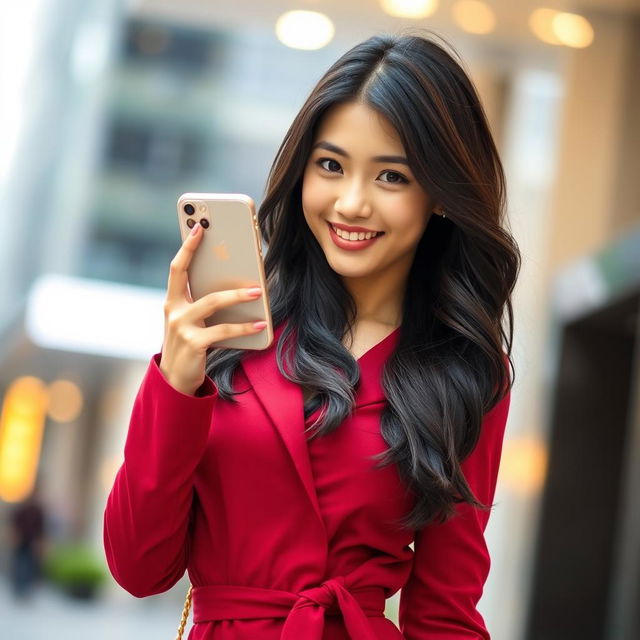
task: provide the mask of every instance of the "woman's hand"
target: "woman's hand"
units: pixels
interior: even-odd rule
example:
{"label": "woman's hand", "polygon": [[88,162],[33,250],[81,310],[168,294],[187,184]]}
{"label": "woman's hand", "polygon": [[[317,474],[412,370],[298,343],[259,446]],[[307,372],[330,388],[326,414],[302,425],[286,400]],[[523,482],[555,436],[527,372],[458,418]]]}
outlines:
{"label": "woman's hand", "polygon": [[167,294],[164,306],[165,324],[160,370],[169,383],[176,389],[186,394],[194,395],[205,379],[206,353],[211,344],[225,339],[258,333],[265,328],[266,322],[230,323],[206,327],[204,320],[218,310],[238,303],[253,300],[263,294],[260,287],[229,290],[216,292],[206,295],[194,302],[189,294],[187,270],[203,233],[200,224],[196,224],[170,263]]}

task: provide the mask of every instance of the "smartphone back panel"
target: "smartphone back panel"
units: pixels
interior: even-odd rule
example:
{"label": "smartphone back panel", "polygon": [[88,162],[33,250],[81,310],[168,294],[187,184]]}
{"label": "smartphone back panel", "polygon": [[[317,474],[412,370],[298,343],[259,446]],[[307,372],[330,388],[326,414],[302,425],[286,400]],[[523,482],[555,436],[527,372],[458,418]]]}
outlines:
{"label": "smartphone back panel", "polygon": [[223,323],[239,323],[267,320],[267,327],[259,333],[220,341],[210,346],[246,349],[263,349],[268,347],[274,339],[262,255],[262,248],[253,199],[243,194],[187,193],[180,196],[177,205],[180,231],[183,242],[193,225],[189,220],[200,222],[203,226],[203,236],[189,267],[188,272],[189,289],[193,300],[215,291],[257,286],[263,287],[263,295],[255,300],[238,303],[220,310],[205,320],[207,326]]}

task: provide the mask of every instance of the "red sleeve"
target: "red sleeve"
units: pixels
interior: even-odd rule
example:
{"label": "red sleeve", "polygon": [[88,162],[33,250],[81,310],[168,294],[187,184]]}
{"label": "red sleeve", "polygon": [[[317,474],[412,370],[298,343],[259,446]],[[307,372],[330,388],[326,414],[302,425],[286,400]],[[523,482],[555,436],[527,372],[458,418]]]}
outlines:
{"label": "red sleeve", "polygon": [[[400,629],[407,640],[490,640],[483,618],[476,607],[481,596],[490,566],[490,558],[484,536],[490,513],[463,503],[457,506],[457,514],[443,524],[432,524],[419,531],[415,539],[412,572],[401,591],[399,614]],[[510,404],[509,391],[494,408],[484,416],[480,437],[474,451],[462,462],[462,470],[471,489],[478,500],[485,504],[493,504],[505,428]]]}
{"label": "red sleeve", "polygon": [[182,577],[186,568],[189,519],[193,496],[193,482],[194,472],[205,450],[214,405],[217,398],[217,391],[211,379],[207,377],[195,396],[184,394],[170,385],[159,369],[160,352],[152,357],[134,402],[124,452],[124,461],[118,472],[108,498],[104,514],[104,543],[107,562],[113,576],[121,586],[135,596],[142,597],[166,591]]}

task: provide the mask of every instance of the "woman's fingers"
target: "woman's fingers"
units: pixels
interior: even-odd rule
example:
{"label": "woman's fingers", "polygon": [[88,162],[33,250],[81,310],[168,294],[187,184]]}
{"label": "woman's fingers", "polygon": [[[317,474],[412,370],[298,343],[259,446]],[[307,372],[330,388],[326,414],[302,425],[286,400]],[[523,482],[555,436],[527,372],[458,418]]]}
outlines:
{"label": "woman's fingers", "polygon": [[200,224],[196,223],[190,233],[185,239],[170,264],[167,291],[167,302],[182,302],[187,299],[188,287],[188,280],[187,271],[200,240],[202,233]]}
{"label": "woman's fingers", "polygon": [[175,315],[168,320],[167,327],[171,337],[171,343],[185,346],[194,353],[206,351],[214,343],[231,338],[258,333],[266,327],[266,321],[252,321],[240,323],[221,323],[210,326],[197,326],[188,321],[184,316],[180,317]]}
{"label": "woman's fingers", "polygon": [[214,292],[193,301],[189,292],[188,279],[188,268],[202,236],[201,226],[197,224],[191,234],[187,236],[170,264],[167,292],[164,308],[165,318],[165,329],[160,369],[171,385],[185,393],[193,394],[200,386],[205,377],[206,351],[210,346],[223,340],[258,333],[265,328],[266,322],[221,323],[210,327],[205,326],[205,320],[219,309],[258,298],[263,293],[259,286]]}
{"label": "woman's fingers", "polygon": [[266,321],[255,321],[257,322],[235,323],[223,323],[202,329],[198,330],[198,340],[201,340],[200,348],[208,348],[213,344],[227,339],[259,333],[266,327]]}
{"label": "woman's fingers", "polygon": [[191,304],[184,312],[184,317],[192,322],[197,323],[203,321],[218,310],[232,305],[257,299],[262,295],[262,289],[256,285],[256,287],[244,288],[214,292],[204,296]]}

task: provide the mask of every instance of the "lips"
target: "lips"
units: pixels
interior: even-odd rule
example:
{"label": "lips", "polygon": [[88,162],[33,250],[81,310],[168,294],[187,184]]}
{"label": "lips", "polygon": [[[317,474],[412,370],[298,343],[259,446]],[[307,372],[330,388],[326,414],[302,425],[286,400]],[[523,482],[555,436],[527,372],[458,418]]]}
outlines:
{"label": "lips", "polygon": [[[349,227],[342,225],[328,223],[330,236],[335,245],[340,248],[348,251],[361,250],[370,246],[378,240],[385,232],[377,232],[359,227]],[[349,238],[357,235],[357,239],[352,240]],[[344,237],[348,233],[350,237]]]}
{"label": "lips", "polygon": [[328,222],[329,225],[338,237],[351,242],[368,240],[382,234],[383,232],[373,230],[362,227],[350,226]]}

